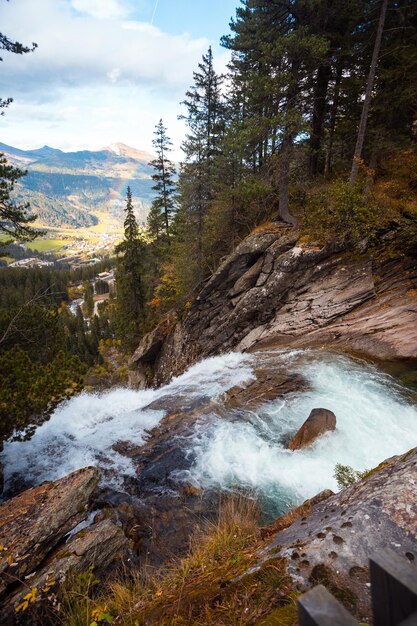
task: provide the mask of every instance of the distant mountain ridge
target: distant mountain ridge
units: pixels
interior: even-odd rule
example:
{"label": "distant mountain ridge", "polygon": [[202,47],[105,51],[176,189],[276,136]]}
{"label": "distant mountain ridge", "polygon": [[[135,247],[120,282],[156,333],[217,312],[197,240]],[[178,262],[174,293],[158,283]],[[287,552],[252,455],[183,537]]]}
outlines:
{"label": "distant mountain ridge", "polygon": [[0,143],[0,150],[10,162],[28,171],[27,175],[16,185],[16,200],[30,203],[32,211],[37,214],[40,222],[46,226],[82,227],[94,225],[98,222],[97,212],[107,212],[118,220],[122,220],[127,185],[131,187],[135,209],[140,223],[145,221],[153,196],[151,175],[153,170],[149,163],[153,159],[152,155],[120,143],[113,144],[96,151],[87,150],[67,152],[47,146],[31,150],[23,150]]}

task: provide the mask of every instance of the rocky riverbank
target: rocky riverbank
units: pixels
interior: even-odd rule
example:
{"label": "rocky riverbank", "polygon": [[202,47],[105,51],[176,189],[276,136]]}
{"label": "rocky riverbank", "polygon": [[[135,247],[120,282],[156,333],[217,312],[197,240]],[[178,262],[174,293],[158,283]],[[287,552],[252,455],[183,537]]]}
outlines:
{"label": "rocky riverbank", "polygon": [[386,239],[386,249],[377,256],[363,244],[359,250],[347,251],[334,244],[322,246],[303,240],[295,230],[272,224],[250,234],[223,263],[203,288],[183,319],[176,321],[171,317],[143,339],[132,358],[132,363],[136,368],[135,380],[139,384],[162,384],[181,372],[198,359],[230,349],[251,350],[264,346],[299,347],[325,345],[356,352],[372,358],[389,359],[417,359],[417,265],[416,260],[391,253],[389,247],[392,233],[381,234],[381,239]]}
{"label": "rocky riverbank", "polygon": [[[221,597],[226,586],[228,595],[255,579],[262,594],[262,573],[271,568],[281,572],[281,578],[286,580],[283,598],[284,605],[295,595],[318,583],[325,585],[362,621],[370,615],[368,558],[379,549],[389,547],[408,562],[415,562],[417,539],[417,449],[412,449],[406,454],[389,459],[373,470],[360,482],[335,495],[330,491],[324,492],[263,529],[245,548],[251,567],[236,578],[210,581],[210,573],[205,574],[206,596]],[[115,568],[135,569],[138,547],[122,522],[121,513],[129,514],[128,504],[118,506],[118,520],[113,512],[113,520],[103,511],[90,511],[95,506],[93,494],[97,487],[98,473],[95,468],[86,468],[53,483],[47,483],[23,493],[0,506],[0,618],[3,625],[46,623],[57,623],[62,585],[72,576],[93,570],[104,581]],[[182,523],[178,516],[171,516],[171,524]],[[158,614],[164,609],[162,601]]]}
{"label": "rocky riverbank", "polygon": [[56,482],[49,482],[28,490],[0,505],[0,623],[4,626],[18,622],[32,624],[39,623],[39,612],[50,612],[59,600],[59,587],[70,573],[82,573],[93,567],[97,575],[106,575],[117,565],[133,556],[128,541],[121,528],[108,519],[102,519],[90,525],[86,521],[91,512],[92,496],[98,484],[99,474],[97,468],[84,468]]}

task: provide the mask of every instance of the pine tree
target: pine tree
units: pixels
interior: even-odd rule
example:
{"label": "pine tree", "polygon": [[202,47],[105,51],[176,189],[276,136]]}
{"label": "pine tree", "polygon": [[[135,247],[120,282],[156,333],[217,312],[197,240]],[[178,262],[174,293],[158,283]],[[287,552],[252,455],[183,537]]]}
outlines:
{"label": "pine tree", "polygon": [[4,233],[10,237],[9,241],[16,239],[30,241],[39,235],[40,231],[31,228],[30,225],[36,219],[36,215],[30,215],[28,211],[30,207],[28,203],[22,204],[16,204],[11,198],[16,182],[21,178],[26,175],[26,171],[17,168],[8,163],[6,158],[0,152],[0,232]]}
{"label": "pine tree", "polygon": [[212,50],[210,46],[207,54],[203,56],[198,66],[198,71],[193,73],[194,83],[186,93],[186,99],[183,103],[187,108],[187,114],[180,117],[186,121],[188,129],[185,140],[182,146],[186,156],[186,161],[181,170],[179,183],[180,201],[182,215],[179,220],[189,233],[189,245],[188,256],[195,270],[192,282],[197,283],[204,277],[205,272],[203,256],[203,237],[205,221],[208,209],[214,197],[214,182],[216,158],[219,154],[221,138],[224,130],[224,105],[221,94],[222,76],[217,75],[214,69]]}
{"label": "pine tree", "polygon": [[[28,225],[35,220],[36,216],[32,216],[28,214],[29,204],[19,205],[15,204],[11,197],[16,182],[22,177],[26,175],[26,172],[9,164],[3,154],[0,152],[0,232],[4,232],[11,237],[11,240],[17,239],[30,241],[40,234]],[[31,47],[26,46],[16,41],[10,39],[2,33],[0,33],[0,50],[4,50],[16,54],[25,54],[35,50],[37,44],[33,43]],[[4,109],[12,103],[13,99],[9,98],[0,98],[0,115],[4,115]],[[4,60],[0,56],[0,62]]]}
{"label": "pine tree", "polygon": [[151,234],[158,240],[161,238],[161,233],[164,233],[164,240],[169,246],[170,242],[170,230],[175,204],[175,192],[176,188],[174,180],[176,174],[174,166],[168,157],[172,144],[167,134],[167,130],[161,119],[155,128],[155,139],[152,141],[158,157],[149,164],[154,168],[155,172],[152,176],[154,183],[153,189],[157,194],[152,204],[148,218],[148,226]]}
{"label": "pine tree", "polygon": [[369,112],[371,103],[372,91],[374,87],[375,77],[380,53],[382,38],[386,16],[388,0],[382,0],[381,7],[373,53],[368,77],[362,111],[357,137],[350,178],[350,185],[353,186],[356,182],[364,144],[366,128],[368,120]]}
{"label": "pine tree", "polygon": [[288,3],[283,0],[245,0],[237,10],[237,19],[231,22],[232,35],[223,39],[223,44],[232,50],[231,70],[233,83],[241,87],[244,99],[244,121],[241,133],[247,138],[248,152],[245,157],[258,175],[269,179],[277,191],[279,216],[286,222],[296,223],[289,210],[289,188],[292,164],[295,158],[295,148],[301,134],[306,133],[310,98],[309,83],[310,76],[326,53],[327,44],[323,37],[311,32],[309,22],[303,14],[303,1]]}
{"label": "pine tree", "polygon": [[134,212],[131,190],[128,186],[126,200],[124,230],[124,239],[116,248],[116,253],[121,254],[118,263],[116,278],[117,292],[116,311],[118,334],[127,348],[132,348],[140,337],[145,320],[146,291],[144,279],[145,271],[146,245],[140,234]]}

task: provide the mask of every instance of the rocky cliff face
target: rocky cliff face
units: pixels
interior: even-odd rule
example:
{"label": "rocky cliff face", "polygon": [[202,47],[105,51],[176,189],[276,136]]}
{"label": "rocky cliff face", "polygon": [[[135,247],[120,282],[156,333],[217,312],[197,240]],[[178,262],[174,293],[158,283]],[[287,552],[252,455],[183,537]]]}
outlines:
{"label": "rocky cliff face", "polygon": [[166,322],[144,338],[132,358],[140,381],[160,384],[180,373],[196,359],[233,349],[244,351],[267,344],[298,347],[329,344],[381,359],[417,358],[417,262],[406,258],[383,260],[374,258],[371,253],[364,251],[349,252],[335,245],[320,246],[301,240],[295,230],[276,225],[271,225],[249,235],[224,262],[204,287],[190,308],[184,320],[174,324]]}

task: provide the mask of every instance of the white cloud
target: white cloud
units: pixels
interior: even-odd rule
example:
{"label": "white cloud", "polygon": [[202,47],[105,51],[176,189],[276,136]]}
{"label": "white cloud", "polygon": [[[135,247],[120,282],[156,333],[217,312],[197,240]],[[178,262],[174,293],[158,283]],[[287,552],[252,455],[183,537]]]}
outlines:
{"label": "white cloud", "polygon": [[118,68],[114,68],[108,72],[107,75],[110,81],[110,82],[115,83],[120,79],[121,75],[120,69]]}
{"label": "white cloud", "polygon": [[[2,33],[25,43],[36,41],[39,46],[34,53],[23,55],[4,54],[4,61],[1,65],[2,83],[0,97],[12,96],[15,101],[4,118],[0,118],[1,141],[24,148],[32,148],[46,144],[63,149],[96,148],[120,141],[138,148],[151,150],[154,126],[162,116],[176,146],[175,158],[180,158],[179,146],[184,134],[184,125],[177,118],[185,91],[192,82],[192,73],[210,43],[207,38],[194,38],[187,34],[174,35],[166,33],[148,23],[132,20],[127,0],[14,0],[2,8]],[[223,72],[228,54],[223,52],[215,57],[217,69]]]}
{"label": "white cloud", "polygon": [[38,89],[44,83],[50,88],[57,84],[66,84],[70,85],[104,81],[116,67],[125,80],[172,87],[182,85],[189,80],[196,63],[209,44],[207,38],[194,39],[187,34],[173,35],[165,33],[147,23],[117,18],[110,20],[92,18],[93,5],[107,7],[109,14],[114,3],[114,11],[120,4],[114,0],[108,4],[102,0],[72,0],[90,7],[90,14],[74,14],[69,3],[65,0],[15,0],[4,12],[2,19],[2,31],[21,41],[33,40],[39,44],[35,53],[26,55],[5,54],[5,61],[2,67],[3,88],[13,89],[24,82],[26,90]]}
{"label": "white cloud", "polygon": [[125,3],[118,0],[71,0],[72,6],[78,11],[86,14],[98,19],[109,19],[127,17],[130,12],[130,8]]}
{"label": "white cloud", "polygon": [[70,92],[63,90],[57,92],[55,100],[34,104],[27,101],[16,99],[1,122],[1,142],[25,149],[40,147],[45,144],[65,150],[98,149],[106,145],[121,142],[134,147],[152,152],[152,142],[154,127],[162,116],[167,126],[175,148],[175,159],[181,159],[180,145],[184,135],[184,124],[176,118],[179,111],[178,101],[173,102],[150,88],[124,84],[115,89],[111,83],[106,85],[84,87]]}

